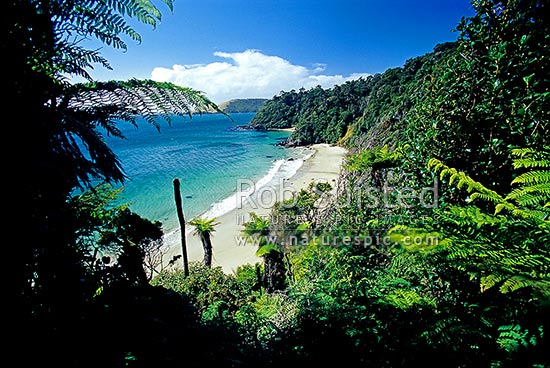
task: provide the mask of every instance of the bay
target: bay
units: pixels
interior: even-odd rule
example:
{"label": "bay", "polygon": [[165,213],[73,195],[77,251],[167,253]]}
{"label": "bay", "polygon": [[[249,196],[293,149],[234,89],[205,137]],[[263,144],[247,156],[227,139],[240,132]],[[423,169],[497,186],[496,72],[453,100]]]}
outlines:
{"label": "bay", "polygon": [[[221,114],[206,114],[189,117],[174,117],[170,126],[163,120],[159,120],[160,132],[142,119],[138,120],[138,129],[126,122],[118,125],[127,139],[123,140],[115,137],[106,137],[106,141],[121,161],[127,178],[121,200],[130,203],[130,208],[136,213],[153,221],[157,220],[162,222],[164,232],[171,232],[178,226],[175,207],[173,188],[173,179],[178,178],[181,183],[181,192],[186,219],[206,213],[212,217],[218,216],[234,208],[235,202],[230,199],[238,190],[237,183],[244,180],[265,184],[283,174],[287,177],[297,169],[296,164],[300,162],[300,152],[276,145],[279,141],[288,137],[289,133],[281,131],[268,131],[264,132],[240,129],[252,119],[253,113],[231,114],[231,119]],[[286,160],[292,157],[298,160]]]}

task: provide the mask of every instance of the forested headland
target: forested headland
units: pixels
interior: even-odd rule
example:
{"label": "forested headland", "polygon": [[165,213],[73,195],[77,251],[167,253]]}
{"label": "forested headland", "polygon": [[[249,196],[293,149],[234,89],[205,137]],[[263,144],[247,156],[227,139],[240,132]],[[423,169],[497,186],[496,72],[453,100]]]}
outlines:
{"label": "forested headland", "polygon": [[[334,87],[284,92],[264,103],[250,125],[267,128],[296,128],[286,144],[333,143],[350,149],[336,188],[321,182],[276,205],[270,217],[253,216],[243,227],[243,234],[254,240],[263,263],[241,267],[234,275],[208,265],[191,263],[186,271],[158,264],[162,225],[140,217],[124,205],[115,205],[117,193],[109,184],[125,181],[123,167],[101,137],[101,131],[122,137],[117,121],[135,122],[136,116],[144,116],[153,125],[173,115],[220,109],[198,91],[169,84],[141,80],[96,82],[87,74],[93,64],[109,65],[97,50],[87,50],[65,33],[92,36],[110,46],[125,49],[122,36],[139,41],[139,34],[126,22],[130,19],[155,26],[160,19],[160,10],[147,1],[86,2],[25,0],[8,4],[9,36],[3,46],[9,65],[7,107],[27,112],[17,121],[34,131],[14,153],[21,159],[14,183],[19,204],[18,221],[25,223],[25,236],[14,243],[13,272],[7,280],[14,292],[16,329],[8,331],[11,343],[29,353],[19,357],[20,365],[165,367],[214,365],[224,367],[336,366],[375,367],[545,367],[549,365],[550,259],[550,27],[547,3],[533,0],[474,0],[474,14],[457,24],[457,42],[435,45],[433,52],[408,60],[404,66]],[[206,244],[216,223],[206,221],[200,232]],[[88,78],[88,83],[72,84],[64,78],[68,74]]]}
{"label": "forested headland", "polygon": [[256,98],[242,98],[240,99],[232,99],[219,104],[219,109],[228,114],[233,113],[244,113],[257,112],[263,105],[268,99]]}

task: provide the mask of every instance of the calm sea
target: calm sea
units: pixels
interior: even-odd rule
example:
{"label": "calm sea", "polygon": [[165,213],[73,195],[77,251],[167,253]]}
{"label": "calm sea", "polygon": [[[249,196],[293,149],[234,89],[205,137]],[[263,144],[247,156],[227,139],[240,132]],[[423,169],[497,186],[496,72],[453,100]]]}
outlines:
{"label": "calm sea", "polygon": [[119,124],[128,140],[106,137],[107,142],[120,159],[128,179],[124,184],[123,200],[130,203],[130,209],[148,219],[162,221],[165,234],[178,228],[173,191],[173,178],[179,178],[181,183],[181,192],[186,220],[205,213],[211,217],[217,217],[236,207],[234,196],[238,190],[237,185],[238,179],[249,179],[260,185],[268,185],[275,180],[292,175],[301,164],[301,151],[279,147],[276,143],[287,137],[289,133],[278,131],[261,132],[239,129],[238,125],[247,125],[255,114],[249,113],[231,114],[233,121],[221,114],[195,115],[191,118],[176,117],[170,126],[164,121],[159,121],[161,128],[160,133],[144,121],[139,121],[137,130],[131,124]]}

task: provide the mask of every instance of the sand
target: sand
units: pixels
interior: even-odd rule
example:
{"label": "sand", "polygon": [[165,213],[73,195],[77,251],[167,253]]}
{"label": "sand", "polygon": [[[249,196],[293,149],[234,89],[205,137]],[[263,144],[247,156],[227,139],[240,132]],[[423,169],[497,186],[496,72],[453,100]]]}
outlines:
{"label": "sand", "polygon": [[[212,235],[213,251],[213,267],[221,266],[224,272],[233,273],[239,266],[247,264],[254,264],[263,260],[256,256],[257,246],[250,244],[243,244],[242,230],[244,228],[242,224],[250,219],[250,212],[265,216],[270,213],[274,200],[279,200],[283,197],[287,198],[300,190],[308,187],[311,182],[322,181],[331,183],[335,187],[340,171],[343,158],[346,152],[345,148],[324,144],[318,144],[310,146],[314,153],[303,164],[292,177],[272,188],[264,188],[257,191],[262,193],[262,200],[257,199],[248,201],[240,200],[244,203],[238,203],[236,208],[216,219],[220,223]],[[202,261],[204,255],[202,245],[198,236],[187,234],[187,245],[189,261]],[[173,255],[181,254],[181,245],[178,240],[177,244],[170,244],[167,250],[166,259],[170,259]],[[176,239],[180,236],[178,231]]]}
{"label": "sand", "polygon": [[266,130],[273,131],[278,131],[295,132],[296,130],[296,128],[295,127],[291,127],[289,128],[269,128]]}

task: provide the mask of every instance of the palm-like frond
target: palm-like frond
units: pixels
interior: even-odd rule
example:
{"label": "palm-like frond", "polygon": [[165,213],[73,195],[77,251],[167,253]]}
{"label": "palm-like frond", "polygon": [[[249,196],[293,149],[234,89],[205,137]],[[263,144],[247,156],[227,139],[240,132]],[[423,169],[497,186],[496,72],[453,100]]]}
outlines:
{"label": "palm-like frond", "polygon": [[246,222],[244,225],[243,233],[250,236],[266,236],[269,232],[270,223],[269,219],[258,215],[254,213],[250,213],[250,217],[251,217],[250,221]]}
{"label": "palm-like frond", "polygon": [[[118,120],[126,121],[136,125],[136,116],[143,116],[147,122],[160,129],[158,117],[162,118],[170,124],[174,116],[191,115],[207,110],[219,111],[218,107],[200,92],[189,88],[180,87],[170,83],[161,83],[149,80],[132,79],[128,81],[93,82],[66,86],[64,95],[56,101],[54,108],[63,122],[65,135],[59,137],[60,149],[73,158],[76,174],[82,184],[87,185],[91,178],[99,178],[109,181],[122,182],[124,178],[122,167],[116,156],[106,144],[99,128],[103,128],[108,135],[124,138],[117,126]],[[85,154],[81,151],[82,143],[88,152]]]}
{"label": "palm-like frond", "polygon": [[466,188],[467,192],[471,193],[470,198],[471,201],[478,199],[495,204],[495,213],[499,213],[503,210],[508,210],[516,216],[527,218],[531,217],[542,218],[548,216],[549,212],[544,209],[550,200],[550,170],[533,170],[543,167],[550,163],[550,159],[539,158],[533,159],[528,157],[524,158],[530,153],[523,151],[515,151],[516,155],[520,155],[523,157],[513,161],[516,168],[529,168],[529,171],[518,176],[511,184],[521,184],[521,187],[515,189],[508,195],[504,197],[486,187],[473,179],[463,172],[459,172],[453,168],[449,168],[440,161],[436,159],[431,159],[428,164],[428,169],[440,173],[441,179],[448,177],[450,186],[455,182],[458,189]]}
{"label": "palm-like frond", "polygon": [[[88,70],[94,62],[108,68],[108,62],[99,54],[98,50],[85,50],[77,44],[82,40],[93,38],[108,46],[118,49],[127,50],[126,38],[141,43],[141,36],[126,19],[131,18],[143,24],[149,25],[155,28],[161,20],[161,12],[153,0],[53,0],[45,2],[37,0],[35,5],[43,13],[48,13],[51,19],[56,40],[55,53],[50,56],[58,72],[82,77],[91,80]],[[161,0],[169,9],[173,11],[173,0]]]}
{"label": "palm-like frond", "polygon": [[143,116],[147,121],[158,128],[156,117],[161,116],[170,124],[172,115],[190,115],[210,110],[221,112],[215,103],[211,101],[201,92],[189,88],[177,86],[168,82],[157,82],[150,80],[131,79],[127,81],[92,82],[83,84],[76,84],[67,90],[62,103],[75,110],[88,112],[92,114],[96,114],[107,109],[111,108],[119,114],[118,118],[123,118],[126,114]]}
{"label": "palm-like frond", "polygon": [[64,41],[58,42],[58,55],[53,57],[54,62],[67,74],[81,77],[88,80],[92,80],[92,79],[87,70],[92,68],[94,64],[98,64],[108,69],[112,69],[107,59],[106,59],[100,54],[99,50],[89,50],[79,46],[80,45],[72,44]]}
{"label": "palm-like frond", "polygon": [[196,217],[189,221],[189,224],[195,227],[193,234],[198,235],[203,235],[210,234],[215,231],[215,227],[221,223],[217,222],[215,218]]}
{"label": "palm-like frond", "polygon": [[516,203],[520,206],[525,207],[536,213],[540,218],[547,218],[550,214],[550,210],[547,209],[550,207],[550,150],[534,151],[535,150],[518,149],[511,152],[516,158],[513,164],[516,169],[527,169],[530,170],[516,177],[511,183],[519,185],[519,187],[513,190],[506,198],[507,201],[512,201]]}
{"label": "palm-like frond", "polygon": [[[443,250],[448,258],[455,266],[479,279],[482,291],[495,287],[505,293],[528,287],[540,297],[546,299],[550,298],[550,221],[547,217],[550,213],[550,176],[545,168],[550,166],[550,159],[547,151],[535,151],[531,149],[519,149],[512,152],[515,157],[514,168],[529,170],[515,178],[513,184],[520,185],[505,197],[487,188],[464,173],[448,167],[436,159],[429,160],[428,169],[440,173],[441,178],[449,178],[449,183],[459,188],[465,188],[470,195],[471,200],[482,200],[496,205],[494,214],[486,214],[479,208],[471,205],[450,207],[444,211],[438,211],[439,222],[431,229],[419,229],[397,226],[389,232],[391,239],[408,249],[426,251]],[[437,247],[425,240],[432,236],[438,239]],[[411,239],[417,240],[411,243]]]}
{"label": "palm-like frond", "polygon": [[268,243],[259,247],[259,248],[256,253],[257,258],[258,257],[263,257],[272,253],[282,253],[281,248],[279,245],[272,243]]}

